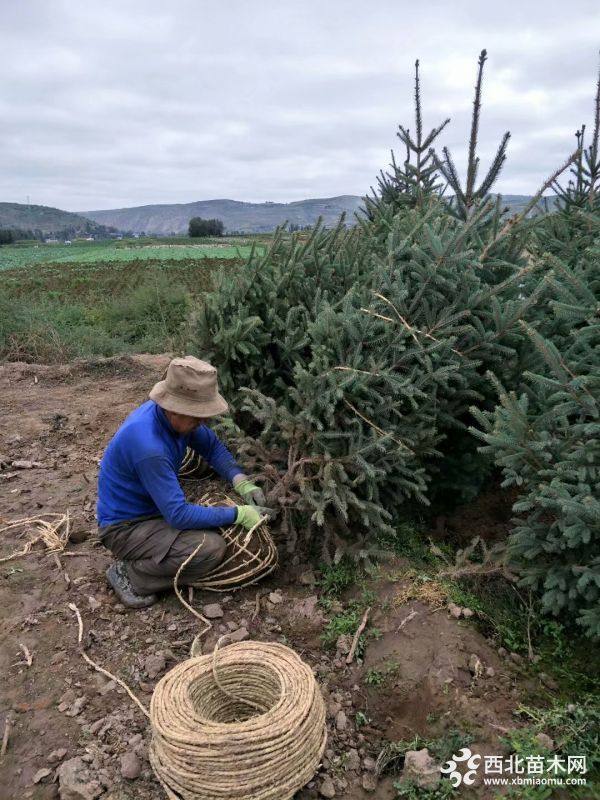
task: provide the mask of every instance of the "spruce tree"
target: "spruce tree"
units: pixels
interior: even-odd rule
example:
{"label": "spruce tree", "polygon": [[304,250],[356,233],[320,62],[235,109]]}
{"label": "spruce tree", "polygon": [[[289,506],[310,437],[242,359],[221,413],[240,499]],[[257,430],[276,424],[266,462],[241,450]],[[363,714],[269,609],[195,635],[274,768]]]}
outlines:
{"label": "spruce tree", "polygon": [[424,151],[446,123],[424,137],[422,133],[420,88],[417,71],[415,86],[416,136],[405,138],[416,162],[384,186],[354,229],[347,230],[343,221],[331,232],[317,225],[308,238],[278,234],[270,250],[262,257],[253,256],[240,274],[224,274],[198,314],[191,340],[193,350],[218,364],[224,388],[232,400],[236,429],[233,433],[249,467],[266,488],[269,502],[281,508],[289,550],[295,549],[299,531],[315,543],[325,559],[344,548],[364,557],[406,502],[429,503],[432,496],[443,491],[464,498],[474,496],[484,475],[473,437],[468,433],[469,406],[475,402],[492,407],[494,394],[484,373],[493,368],[503,376],[512,374],[516,357],[514,343],[523,338],[518,323],[536,297],[521,297],[522,254],[502,251],[503,274],[482,268],[482,226],[488,225],[489,211],[485,204],[472,209],[467,220],[454,215],[442,197]]}
{"label": "spruce tree", "polygon": [[469,143],[466,181],[463,188],[451,154],[447,147],[443,147],[443,159],[432,153],[436,167],[446,180],[454,194],[454,204],[455,212],[461,219],[466,220],[474,213],[475,209],[486,203],[489,199],[489,194],[500,173],[506,159],[506,150],[510,136],[510,132],[505,132],[501,140],[494,158],[486,175],[478,186],[476,186],[480,160],[477,154],[477,149],[481,108],[481,100],[484,65],[487,59],[487,52],[484,48],[479,56]]}
{"label": "spruce tree", "polygon": [[523,584],[540,591],[544,610],[554,614],[571,614],[590,636],[600,638],[600,204],[597,197],[600,162],[598,156],[598,121],[600,117],[600,81],[596,93],[594,134],[590,146],[585,147],[583,126],[577,134],[579,147],[566,189],[556,184],[557,196],[553,211],[540,220],[529,247],[533,259],[539,261],[545,269],[539,303],[531,308],[523,325],[526,336],[521,349],[526,368],[522,381],[506,388],[495,378],[501,404],[492,413],[472,409],[482,428],[474,432],[486,442],[483,452],[494,458],[504,474],[504,485],[520,487],[520,498],[515,504],[515,527],[507,548]]}

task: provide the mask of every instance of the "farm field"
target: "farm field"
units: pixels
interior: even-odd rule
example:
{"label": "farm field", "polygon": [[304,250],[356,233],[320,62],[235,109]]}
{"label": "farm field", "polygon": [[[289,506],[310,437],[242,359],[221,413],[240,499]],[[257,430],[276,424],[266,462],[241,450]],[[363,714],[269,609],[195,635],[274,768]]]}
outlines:
{"label": "farm field", "polygon": [[1,247],[0,255],[0,358],[53,363],[74,357],[109,356],[127,352],[161,352],[178,349],[184,342],[184,322],[193,303],[213,287],[213,276],[218,270],[241,269],[253,247],[260,254],[267,247],[268,236],[254,239],[234,237],[197,243],[183,237],[160,239],[148,238],[102,242],[76,242],[71,245],[25,243]]}
{"label": "farm field", "polygon": [[[200,243],[192,243],[185,237],[172,237],[164,240],[149,238],[86,242],[75,242],[70,245],[29,242],[3,246],[0,250],[0,270],[52,263],[79,264],[125,262],[144,260],[175,261],[198,260],[209,258],[245,258],[251,253],[252,241],[246,238],[240,239],[231,238],[217,241],[213,240]],[[265,246],[259,243],[259,247]]]}

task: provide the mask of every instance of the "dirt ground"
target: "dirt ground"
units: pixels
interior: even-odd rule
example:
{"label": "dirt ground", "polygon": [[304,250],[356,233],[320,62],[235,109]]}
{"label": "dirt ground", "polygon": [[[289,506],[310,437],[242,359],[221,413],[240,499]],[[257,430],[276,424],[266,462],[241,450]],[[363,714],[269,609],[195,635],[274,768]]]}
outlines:
{"label": "dirt ground", "polygon": [[[165,796],[147,763],[148,722],[120,687],[89,668],[78,653],[76,619],[68,604],[75,603],[83,615],[88,651],[95,660],[127,682],[147,706],[155,683],[168,667],[186,657],[198,623],[171,593],[155,606],[141,612],[126,611],[107,588],[104,572],[111,559],[95,538],[96,474],[102,451],[123,418],[143,400],[168,361],[168,356],[135,356],[74,363],[68,366],[45,366],[16,363],[0,366],[0,391],[3,423],[0,432],[0,524],[41,514],[70,512],[73,536],[65,552],[56,560],[38,544],[28,555],[0,563],[0,736],[8,716],[13,720],[6,754],[0,761],[0,798],[34,798],[40,800],[59,797],[57,766],[79,756],[87,767],[87,785],[77,797],[110,800],[148,800]],[[228,597],[196,592],[195,605],[219,601],[225,613],[203,643],[205,651],[222,631],[246,626],[254,639],[283,641],[297,650],[314,669],[328,704],[329,742],[321,773],[297,797],[314,799],[329,779],[338,798],[394,798],[393,777],[382,777],[376,785],[372,763],[386,740],[409,739],[417,734],[433,738],[452,728],[471,732],[476,753],[502,753],[498,737],[516,722],[511,714],[530,687],[516,664],[505,658],[467,620],[452,618],[444,604],[439,608],[415,599],[402,603],[402,582],[394,578],[394,563],[366,588],[376,593],[369,628],[378,635],[369,637],[363,664],[346,667],[343,642],[334,650],[323,649],[320,638],[326,620],[334,611],[315,605],[319,593],[306,564],[293,562],[261,584]],[[0,558],[8,555],[20,544],[7,532],[0,542]],[[14,461],[34,462],[30,468],[13,468]],[[259,614],[255,615],[257,587],[262,595]],[[268,599],[275,589],[281,590],[281,602]],[[378,684],[365,679],[376,672],[383,677]]]}

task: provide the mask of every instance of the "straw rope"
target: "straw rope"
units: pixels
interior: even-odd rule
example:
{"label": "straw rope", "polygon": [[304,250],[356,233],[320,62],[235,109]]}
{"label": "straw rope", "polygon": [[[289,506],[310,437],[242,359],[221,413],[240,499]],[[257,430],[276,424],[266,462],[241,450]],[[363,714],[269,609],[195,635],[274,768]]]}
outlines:
{"label": "straw rope", "polygon": [[195,477],[203,477],[207,474],[208,466],[201,456],[192,449],[188,447],[186,450],[179,472],[179,477],[185,479]]}
{"label": "straw rope", "polygon": [[231,645],[212,654],[190,659],[176,666],[158,682],[151,701],[150,714],[153,736],[150,751],[150,761],[156,775],[171,800],[288,800],[314,776],[326,745],[325,706],[312,671],[294,651],[281,644],[249,641]]}
{"label": "straw rope", "polygon": [[23,518],[0,526],[0,536],[8,532],[16,534],[21,538],[23,534],[28,535],[21,548],[4,557],[0,557],[0,563],[6,562],[15,558],[28,554],[36,543],[40,541],[44,544],[49,552],[59,552],[64,549],[68,541],[70,533],[70,518],[68,510],[65,514],[47,514],[43,516]]}
{"label": "straw rope", "polygon": [[[224,557],[220,564],[211,571],[192,584],[195,588],[215,592],[230,592],[253,584],[269,575],[278,566],[278,550],[263,517],[258,524],[248,531],[239,525],[234,525],[220,531],[227,545]],[[228,496],[211,488],[197,501],[202,505],[230,505],[235,503]],[[199,544],[193,555],[197,554],[201,547]],[[180,571],[188,564],[186,560]]]}

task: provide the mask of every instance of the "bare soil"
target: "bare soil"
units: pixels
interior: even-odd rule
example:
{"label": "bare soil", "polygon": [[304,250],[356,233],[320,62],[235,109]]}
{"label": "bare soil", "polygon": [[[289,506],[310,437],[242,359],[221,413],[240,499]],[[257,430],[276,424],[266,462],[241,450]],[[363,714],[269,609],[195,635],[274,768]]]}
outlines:
{"label": "bare soil", "polygon": [[[67,603],[76,603],[84,618],[88,652],[98,662],[127,682],[146,706],[159,676],[154,674],[147,657],[160,653],[168,667],[186,658],[198,623],[171,593],[155,606],[139,613],[124,610],[107,587],[104,574],[111,558],[95,538],[96,467],[106,444],[124,417],[143,399],[170,359],[167,355],[123,357],[52,366],[10,363],[0,367],[2,423],[0,442],[0,525],[19,518],[69,510],[72,520],[72,539],[58,561],[37,545],[29,555],[0,563],[0,737],[8,714],[14,719],[6,755],[0,761],[0,797],[45,799],[60,797],[55,770],[58,763],[79,756],[87,762],[104,800],[147,800],[164,797],[146,758],[149,735],[148,722],[123,691],[87,666],[78,652],[76,620]],[[394,798],[393,777],[382,777],[374,794],[362,790],[366,758],[376,758],[385,740],[409,739],[419,734],[433,739],[452,728],[472,733],[477,753],[501,753],[500,734],[515,723],[511,713],[531,686],[518,667],[502,657],[469,621],[452,619],[445,606],[438,609],[417,600],[399,604],[401,562],[390,564],[366,587],[376,593],[369,629],[379,637],[369,636],[363,663],[346,666],[343,653],[322,648],[321,636],[328,614],[315,605],[318,588],[299,579],[309,567],[296,559],[261,584],[227,597],[195,592],[195,605],[219,601],[225,613],[203,643],[206,651],[226,627],[247,626],[254,639],[285,641],[313,666],[328,704],[330,735],[323,771],[298,797],[316,799],[324,776],[332,778],[338,798]],[[141,766],[139,777],[132,779],[121,775],[121,756],[134,753]],[[10,533],[0,538],[0,558],[9,555],[19,544]],[[467,511],[453,517],[452,528],[470,524]],[[16,459],[42,464],[27,470],[10,467]],[[485,671],[475,676],[468,666],[475,654]],[[280,588],[284,602],[272,604],[267,595]],[[365,680],[374,671],[384,676],[377,686]],[[31,653],[32,663],[28,667],[22,645]],[[257,588],[262,593],[257,616]],[[39,779],[41,769],[52,770]]]}

